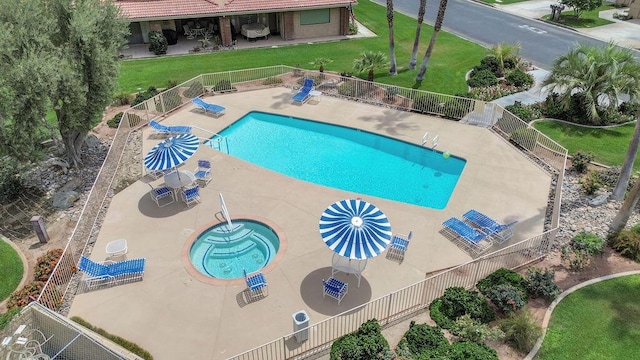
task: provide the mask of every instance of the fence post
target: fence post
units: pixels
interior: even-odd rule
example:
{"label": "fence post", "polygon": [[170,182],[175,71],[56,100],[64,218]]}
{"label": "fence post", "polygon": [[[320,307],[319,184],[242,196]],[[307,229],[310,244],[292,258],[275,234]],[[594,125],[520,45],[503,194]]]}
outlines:
{"label": "fence post", "polygon": [[389,296],[389,300],[387,310],[386,320],[385,325],[389,323],[390,316],[391,312],[391,306],[393,299],[393,295],[396,293],[390,293]]}
{"label": "fence post", "polygon": [[45,224],[41,216],[37,215],[32,217],[30,221],[31,221],[34,230],[41,244],[42,243],[47,243],[50,239],[46,229]]}

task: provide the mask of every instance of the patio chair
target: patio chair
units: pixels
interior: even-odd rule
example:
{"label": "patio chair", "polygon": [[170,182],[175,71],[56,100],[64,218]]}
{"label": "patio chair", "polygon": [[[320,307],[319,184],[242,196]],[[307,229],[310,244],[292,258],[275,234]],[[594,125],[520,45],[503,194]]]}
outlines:
{"label": "patio chair", "polygon": [[412,231],[410,231],[408,235],[398,234],[393,234],[389,247],[387,254],[387,259],[395,259],[402,263],[406,251],[409,245],[409,243],[412,237]]}
{"label": "patio chair", "polygon": [[323,299],[327,295],[337,300],[339,305],[342,300],[347,293],[348,289],[348,284],[341,281],[332,277],[327,280],[323,279]]}
{"label": "patio chair", "polygon": [[191,29],[189,25],[188,24],[184,24],[186,25],[183,25],[184,37],[185,35],[187,39],[194,39],[195,35],[195,31]]}
{"label": "patio chair", "polygon": [[246,269],[243,269],[243,274],[252,300],[261,297],[266,297],[268,294],[268,284],[264,276],[261,272],[255,273],[249,276],[246,272]]}
{"label": "patio chair", "polygon": [[454,237],[454,239],[462,239],[463,241],[461,244],[465,247],[476,253],[481,253],[493,245],[487,234],[470,226],[458,218],[453,217],[443,222],[444,230]]}
{"label": "patio chair", "polygon": [[462,215],[463,218],[474,225],[480,228],[494,238],[495,238],[498,243],[502,243],[513,237],[513,231],[512,227],[518,222],[514,221],[506,224],[501,224],[484,214],[476,210],[472,209]]}
{"label": "patio chair", "polygon": [[187,207],[189,207],[193,204],[201,202],[200,201],[199,189],[198,185],[196,185],[182,190],[182,198],[185,203],[186,203]]}
{"label": "patio chair", "polygon": [[298,91],[292,98],[292,101],[298,103],[303,104],[310,98],[310,94],[312,90],[313,91],[315,86],[314,81],[312,78],[306,78],[303,83],[303,85]]}
{"label": "patio chair", "polygon": [[165,186],[158,187],[154,187],[150,184],[151,189],[149,193],[152,200],[156,203],[158,207],[163,207],[169,205],[175,201],[173,193],[169,188]]}
{"label": "patio chair", "polygon": [[194,175],[197,181],[201,186],[205,186],[212,180],[211,171],[211,162],[208,160],[198,160],[198,167],[194,171]]}
{"label": "patio chair", "polygon": [[216,116],[217,118],[225,112],[226,108],[222,106],[206,102],[200,98],[197,97],[192,99],[192,103],[198,108],[203,110],[205,113],[210,112]]}
{"label": "patio chair", "polygon": [[85,275],[83,280],[89,290],[97,286],[106,285],[113,285],[142,280],[144,273],[145,259],[141,258],[121,261],[120,262],[106,261],[102,263],[93,261],[82,255],[78,264],[78,269],[82,271]]}

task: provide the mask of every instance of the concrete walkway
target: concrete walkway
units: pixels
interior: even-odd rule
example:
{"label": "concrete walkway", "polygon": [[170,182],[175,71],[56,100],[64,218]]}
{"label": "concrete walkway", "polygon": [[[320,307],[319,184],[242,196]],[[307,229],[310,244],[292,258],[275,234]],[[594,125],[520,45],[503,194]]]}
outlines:
{"label": "concrete walkway", "polygon": [[536,69],[529,72],[534,78],[534,85],[529,90],[504,97],[492,101],[490,101],[503,107],[514,104],[517,101],[527,105],[545,100],[548,93],[548,91],[543,90],[541,84],[549,74],[548,71],[541,69]]}

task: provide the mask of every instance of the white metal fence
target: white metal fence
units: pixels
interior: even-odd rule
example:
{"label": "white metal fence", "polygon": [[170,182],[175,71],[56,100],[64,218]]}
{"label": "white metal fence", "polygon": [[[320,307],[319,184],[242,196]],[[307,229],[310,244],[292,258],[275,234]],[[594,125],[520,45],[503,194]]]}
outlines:
{"label": "white metal fence", "polygon": [[295,344],[294,334],[290,334],[274,341],[231,358],[232,360],[302,358],[328,349],[333,340],[355,330],[363,322],[376,317],[384,327],[424,310],[432,300],[442,295],[445,289],[452,286],[473,287],[477,281],[501,267],[516,268],[546,256],[557,232],[562,182],[567,154],[567,150],[498,105],[476,100],[371,82],[339,75],[302,70],[286,66],[269,67],[200,75],[161,93],[133,107],[125,112],[109,152],[95,182],[79,221],[61,259],[38,297],[39,302],[56,312],[66,313],[77,288],[73,280],[79,277],[75,267],[79,257],[98,232],[100,213],[108,208],[108,193],[113,188],[130,130],[148,124],[150,120],[162,118],[203,93],[223,93],[281,86],[295,88],[300,87],[305,77],[314,77],[316,88],[326,96],[333,96],[375,105],[439,116],[487,127],[521,150],[552,176],[556,176],[550,230],[543,233],[436,275],[311,326],[308,340],[301,344]]}

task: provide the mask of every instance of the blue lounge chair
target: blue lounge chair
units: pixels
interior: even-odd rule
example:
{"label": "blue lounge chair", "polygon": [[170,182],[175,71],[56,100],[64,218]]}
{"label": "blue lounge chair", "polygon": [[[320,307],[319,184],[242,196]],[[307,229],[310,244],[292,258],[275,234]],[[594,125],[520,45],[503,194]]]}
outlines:
{"label": "blue lounge chair", "polygon": [[198,108],[202,109],[205,113],[210,112],[214,114],[217,117],[221,115],[225,112],[226,108],[222,106],[205,102],[205,101],[200,98],[197,97],[192,99],[192,103]]}
{"label": "blue lounge chair", "polygon": [[501,224],[484,214],[476,210],[472,209],[462,215],[464,219],[477,226],[501,243],[509,239],[513,236],[513,231],[512,227],[518,222],[516,221],[506,224]]}
{"label": "blue lounge chair", "polygon": [[89,290],[97,286],[104,285],[111,285],[131,282],[143,279],[145,264],[145,259],[141,258],[122,261],[118,262],[110,261],[106,261],[102,263],[95,262],[82,255],[78,264],[78,269],[85,273],[84,282]]}
{"label": "blue lounge chair", "polygon": [[341,301],[347,293],[348,289],[348,284],[336,279],[332,277],[327,280],[323,279],[323,299],[327,295],[337,300],[339,306]]}
{"label": "blue lounge chair", "polygon": [[302,88],[300,88],[296,94],[292,97],[292,101],[295,102],[303,104],[305,102],[310,98],[310,92],[313,91],[315,86],[314,81],[312,78],[308,78],[304,80]]}
{"label": "blue lounge chair", "polygon": [[268,284],[264,276],[261,272],[256,273],[250,276],[248,276],[245,269],[243,269],[244,278],[248,288],[251,298],[254,299],[258,297],[263,297],[268,295]]}
{"label": "blue lounge chair", "polygon": [[464,239],[462,245],[477,253],[481,253],[493,245],[492,244],[487,234],[472,227],[458,218],[453,217],[443,222],[443,225],[445,230],[456,238]]}
{"label": "blue lounge chair", "polygon": [[203,186],[205,186],[212,180],[211,173],[211,162],[208,160],[198,160],[198,167],[195,169],[194,174],[197,182]]}
{"label": "blue lounge chair", "polygon": [[150,120],[149,124],[157,133],[165,135],[170,135],[187,134],[191,133],[191,126],[169,126],[163,125],[154,120]]}
{"label": "blue lounge chair", "polygon": [[404,255],[409,245],[409,243],[412,237],[412,231],[410,231],[408,235],[398,234],[393,234],[389,247],[387,254],[387,259],[397,259],[401,264],[404,258]]}

